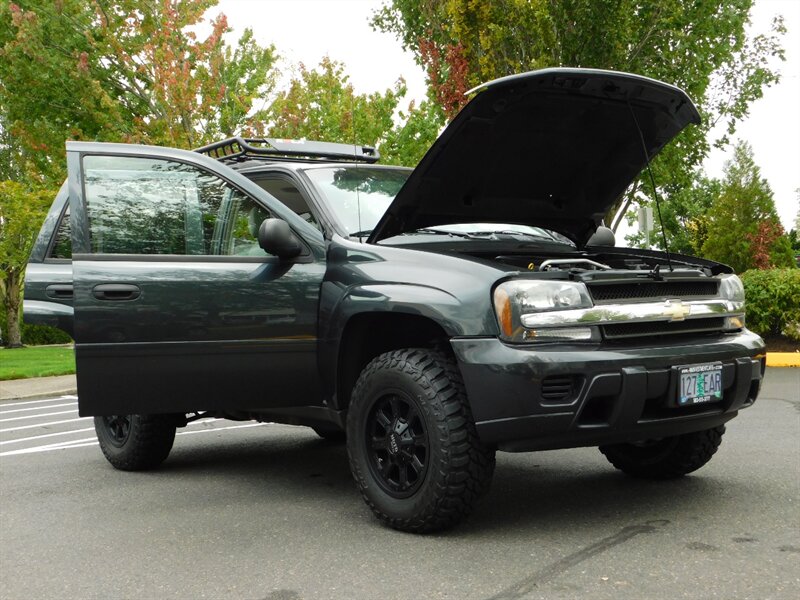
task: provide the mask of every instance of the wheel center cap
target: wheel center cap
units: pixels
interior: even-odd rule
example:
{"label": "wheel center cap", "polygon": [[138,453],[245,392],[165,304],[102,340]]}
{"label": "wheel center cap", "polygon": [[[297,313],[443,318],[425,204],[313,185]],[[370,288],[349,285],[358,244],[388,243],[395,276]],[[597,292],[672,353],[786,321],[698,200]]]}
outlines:
{"label": "wheel center cap", "polygon": [[388,449],[391,454],[397,454],[400,448],[399,436],[395,433],[393,433],[389,436],[388,445]]}

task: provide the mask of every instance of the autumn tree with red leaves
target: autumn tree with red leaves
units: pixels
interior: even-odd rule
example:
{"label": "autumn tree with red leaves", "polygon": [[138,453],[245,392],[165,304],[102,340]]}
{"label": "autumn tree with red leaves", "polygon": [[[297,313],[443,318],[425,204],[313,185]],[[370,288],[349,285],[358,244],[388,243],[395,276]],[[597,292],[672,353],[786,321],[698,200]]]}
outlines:
{"label": "autumn tree with red leaves", "polygon": [[217,0],[159,0],[145,3],[135,0],[16,0],[0,5],[0,140],[10,151],[0,164],[0,179],[40,177],[43,181],[58,182],[64,177],[64,140],[69,139],[134,142],[190,148],[229,135],[259,130],[263,115],[258,109],[274,87],[276,54],[273,47],[260,47],[247,29],[233,48],[225,45],[222,37],[229,29],[224,14],[206,22],[204,14]]}
{"label": "autumn tree with red leaves", "polygon": [[204,14],[217,0],[15,0],[0,3],[0,234],[3,238],[0,250],[0,301],[8,311],[8,345],[20,346],[19,313],[21,288],[30,245],[44,215],[41,198],[51,198],[65,176],[65,141],[69,139],[133,142],[189,148],[239,133],[260,133],[263,129],[263,98],[271,92],[275,81],[275,48],[259,46],[247,29],[233,48],[226,45],[222,37],[229,29],[224,14],[206,23]]}
{"label": "autumn tree with red leaves", "polygon": [[773,198],[773,193],[767,181],[761,175],[760,169],[755,162],[752,149],[747,143],[741,142],[735,147],[732,159],[726,163],[724,178],[719,196],[714,200],[706,215],[707,225],[707,236],[702,248],[702,256],[730,265],[738,273],[754,268],[793,267],[795,263],[790,243],[780,223]]}
{"label": "autumn tree with red leaves", "polygon": [[[698,176],[698,170],[714,141],[723,145],[764,89],[779,80],[771,59],[785,56],[780,39],[785,31],[781,17],[775,19],[769,31],[754,32],[748,17],[754,0],[696,0],[692,1],[618,0],[609,3],[596,0],[387,0],[371,21],[376,29],[396,35],[404,49],[412,53],[428,75],[428,95],[450,119],[467,100],[463,93],[487,81],[517,73],[551,67],[599,68],[637,73],[669,82],[685,90],[697,104],[704,119],[702,125],[689,127],[652,162],[660,194],[667,202],[681,193],[685,197]],[[618,200],[607,216],[607,222],[615,228],[632,202],[652,201],[653,191],[639,181]],[[728,125],[721,140],[710,140],[707,135],[718,121]],[[668,231],[678,232],[682,224],[673,218],[667,225]]]}

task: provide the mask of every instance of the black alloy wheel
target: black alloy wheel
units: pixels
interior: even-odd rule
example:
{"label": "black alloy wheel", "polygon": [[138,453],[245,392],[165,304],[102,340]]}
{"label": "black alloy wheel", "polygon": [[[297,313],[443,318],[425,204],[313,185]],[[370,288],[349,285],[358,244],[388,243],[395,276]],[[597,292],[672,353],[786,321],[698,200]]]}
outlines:
{"label": "black alloy wheel", "polygon": [[414,400],[399,392],[392,392],[376,399],[365,422],[366,430],[364,438],[367,445],[366,450],[371,470],[376,480],[389,495],[396,498],[405,498],[411,496],[419,489],[427,473],[429,441],[424,421]]}
{"label": "black alloy wheel", "polygon": [[100,448],[107,460],[117,469],[129,471],[145,470],[154,468],[163,462],[169,454],[174,442],[177,426],[182,420],[183,415],[134,415],[94,416],[94,424]]}
{"label": "black alloy wheel", "polygon": [[483,445],[479,439],[458,367],[453,357],[437,350],[422,348],[409,348],[382,353],[365,366],[354,387],[347,414],[347,450],[352,473],[364,500],[381,521],[396,529],[417,533],[446,529],[461,521],[472,511],[480,497],[488,489],[495,463],[495,449]]}
{"label": "black alloy wheel", "polygon": [[131,415],[112,415],[102,417],[102,421],[107,430],[109,436],[108,441],[114,446],[119,448],[123,447],[130,434],[131,428]]}

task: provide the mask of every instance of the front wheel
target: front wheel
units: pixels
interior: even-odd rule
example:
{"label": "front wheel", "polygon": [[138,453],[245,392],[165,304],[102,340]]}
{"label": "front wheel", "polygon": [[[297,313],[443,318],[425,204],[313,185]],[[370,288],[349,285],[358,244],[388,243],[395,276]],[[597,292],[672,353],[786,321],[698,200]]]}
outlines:
{"label": "front wheel", "polygon": [[102,451],[107,460],[117,469],[129,471],[145,470],[155,468],[167,458],[172,448],[176,432],[176,418],[171,415],[112,415],[94,417],[95,431]]}
{"label": "front wheel", "polygon": [[438,352],[422,349],[406,349],[381,354],[368,364],[361,374],[354,388],[347,418],[347,446],[351,470],[364,499],[379,519],[395,529],[418,533],[444,529],[455,525],[471,512],[480,496],[488,489],[495,465],[494,451],[482,445],[478,437],[459,372],[453,360]]}
{"label": "front wheel", "polygon": [[644,442],[607,445],[599,448],[613,466],[627,474],[638,478],[655,479],[667,479],[679,477],[694,471],[705,465],[717,451],[726,427],[722,425],[717,427],[701,431]]}

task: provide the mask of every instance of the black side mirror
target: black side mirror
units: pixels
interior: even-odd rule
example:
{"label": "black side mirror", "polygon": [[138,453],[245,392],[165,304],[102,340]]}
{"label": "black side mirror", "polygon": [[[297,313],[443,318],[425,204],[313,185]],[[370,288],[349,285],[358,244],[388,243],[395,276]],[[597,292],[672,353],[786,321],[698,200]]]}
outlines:
{"label": "black side mirror", "polygon": [[268,253],[277,256],[282,259],[289,259],[298,256],[302,251],[302,246],[295,236],[287,223],[281,219],[273,218],[267,218],[261,224],[258,231],[258,238],[259,246]]}
{"label": "black side mirror", "polygon": [[588,241],[586,245],[589,246],[615,246],[615,236],[613,231],[609,228],[601,225],[597,227],[595,232]]}

